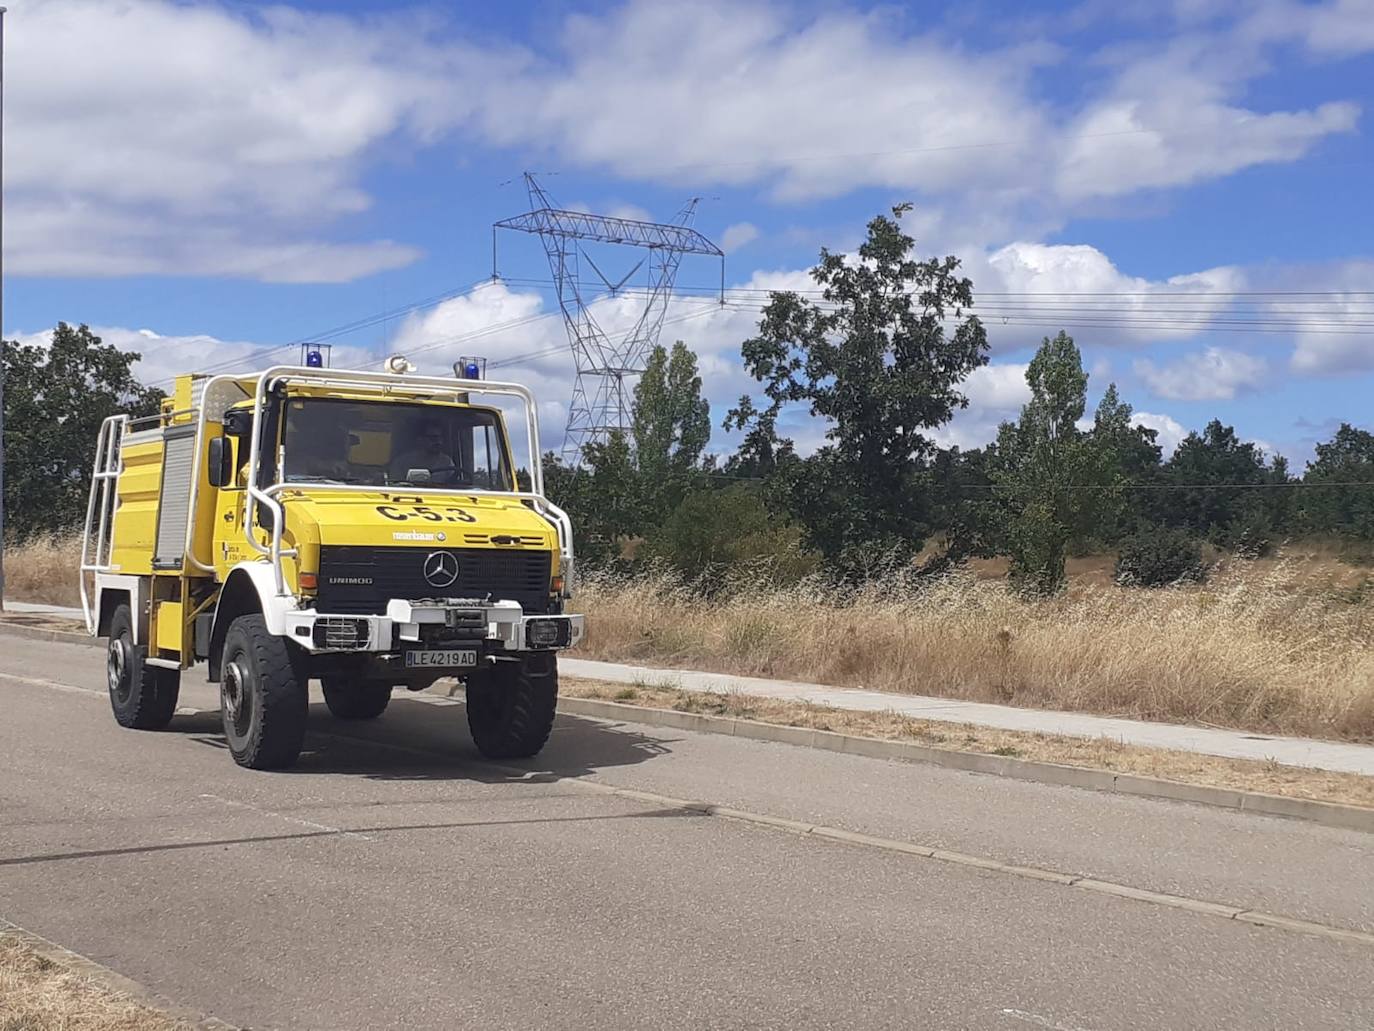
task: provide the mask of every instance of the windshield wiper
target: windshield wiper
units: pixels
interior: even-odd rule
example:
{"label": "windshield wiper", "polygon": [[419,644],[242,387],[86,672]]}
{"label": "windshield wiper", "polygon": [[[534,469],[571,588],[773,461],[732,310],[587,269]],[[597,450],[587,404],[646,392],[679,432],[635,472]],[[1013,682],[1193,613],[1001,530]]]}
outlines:
{"label": "windshield wiper", "polygon": [[333,483],[351,485],[368,485],[369,481],[355,477],[336,477],[317,475],[295,475],[291,477],[292,482],[309,483]]}

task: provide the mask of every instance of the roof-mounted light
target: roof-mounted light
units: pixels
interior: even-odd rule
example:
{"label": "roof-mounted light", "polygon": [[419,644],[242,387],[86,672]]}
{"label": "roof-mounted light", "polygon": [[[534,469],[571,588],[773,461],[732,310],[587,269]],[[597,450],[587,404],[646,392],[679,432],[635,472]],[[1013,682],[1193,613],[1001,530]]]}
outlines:
{"label": "roof-mounted light", "polygon": [[393,354],[384,361],[384,371],[397,375],[402,375],[415,371],[415,366],[404,355],[398,354]]}
{"label": "roof-mounted light", "polygon": [[478,380],[484,377],[486,362],[486,358],[475,356],[461,356],[453,363],[453,369],[456,377],[461,379]]}

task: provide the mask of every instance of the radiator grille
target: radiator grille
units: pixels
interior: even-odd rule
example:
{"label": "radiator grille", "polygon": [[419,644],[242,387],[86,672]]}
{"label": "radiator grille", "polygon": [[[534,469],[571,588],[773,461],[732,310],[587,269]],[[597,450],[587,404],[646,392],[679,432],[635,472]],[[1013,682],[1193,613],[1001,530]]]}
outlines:
{"label": "radiator grille", "polygon": [[[321,547],[316,608],[323,613],[356,614],[384,614],[387,599],[463,598],[517,601],[527,613],[544,613],[549,603],[552,553],[544,550],[500,550],[476,548],[429,549],[408,547],[327,547]],[[451,586],[436,589],[424,576],[425,561],[438,550],[457,559],[458,576]]]}

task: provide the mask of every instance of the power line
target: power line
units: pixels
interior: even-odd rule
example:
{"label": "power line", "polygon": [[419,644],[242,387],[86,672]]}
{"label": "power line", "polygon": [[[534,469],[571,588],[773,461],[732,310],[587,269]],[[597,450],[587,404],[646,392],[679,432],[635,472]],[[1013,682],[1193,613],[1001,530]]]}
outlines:
{"label": "power line", "polygon": [[[240,356],[202,367],[196,371],[209,375],[244,366],[257,359],[266,357],[281,351],[294,349],[306,344],[334,339],[346,333],[373,326],[390,319],[436,306],[444,301],[473,295],[483,289],[494,285],[490,279],[484,279],[472,285],[430,296],[402,306],[364,316],[353,322],[330,328],[283,344],[263,346]],[[154,382],[155,387],[175,383],[176,376]]]}

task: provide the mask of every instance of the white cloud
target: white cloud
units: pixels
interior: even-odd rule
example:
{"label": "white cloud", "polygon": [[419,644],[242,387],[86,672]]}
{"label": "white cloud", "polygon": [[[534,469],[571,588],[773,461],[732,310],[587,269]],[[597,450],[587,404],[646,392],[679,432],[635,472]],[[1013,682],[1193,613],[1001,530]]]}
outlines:
{"label": "white cloud", "polygon": [[413,261],[418,251],[389,241],[337,242],[321,232],[325,224],[367,208],[372,201],[360,184],[366,161],[383,146],[399,151],[428,142],[471,112],[472,94],[455,86],[462,76],[480,74],[495,58],[436,39],[431,26],[415,17],[349,18],[274,7],[251,11],[165,0],[32,0],[10,14],[9,74],[14,84],[7,104],[8,273],[45,275],[208,274],[294,282],[346,280]]}
{"label": "white cloud", "polygon": [[1291,368],[1301,375],[1322,376],[1374,370],[1374,335],[1363,328],[1370,322],[1371,296],[1368,292],[1374,279],[1374,261],[1356,260],[1293,272],[1285,276],[1289,283],[1284,289],[1304,289],[1333,292],[1321,298],[1320,304],[1308,304],[1295,308],[1291,299],[1278,299],[1269,305],[1270,310],[1297,325]]}
{"label": "white cloud", "polygon": [[[965,270],[975,283],[975,310],[985,322],[994,345],[1000,349],[1038,345],[1040,338],[1064,328],[1082,344],[1135,345],[1163,339],[1184,339],[1205,331],[1210,321],[1223,314],[1233,302],[1229,295],[1245,286],[1245,274],[1235,267],[1220,267],[1155,281],[1122,273],[1103,252],[1089,245],[1061,244],[1054,245],[1017,241],[988,253],[978,250],[966,251]],[[1185,297],[1187,314],[1178,314],[1178,295]]]}
{"label": "white cloud", "polygon": [[1162,448],[1163,459],[1167,460],[1173,453],[1179,444],[1188,434],[1188,430],[1177,421],[1166,414],[1139,411],[1134,413],[1133,421],[1135,425],[1141,426],[1157,431],[1156,443]]}
{"label": "white cloud", "polygon": [[[898,12],[713,0],[684,5],[638,0],[601,14],[568,16],[551,52],[537,53],[492,38],[470,43],[445,14],[401,11],[346,15],[193,0],[20,0],[10,46],[9,165],[9,272],[42,275],[196,274],[297,282],[342,282],[415,261],[420,252],[401,241],[341,238],[348,217],[368,209],[367,170],[457,132],[482,143],[656,183],[763,185],[778,197],[799,200],[882,186],[946,203],[935,221],[960,224],[974,244],[1039,233],[1091,198],[1195,182],[1261,163],[1294,160],[1329,135],[1351,130],[1359,110],[1341,96],[1294,111],[1251,110],[1241,100],[1272,45],[1303,41],[1314,58],[1366,48],[1370,21],[1360,0],[1315,5],[1271,2],[1250,19],[1196,18],[1172,41],[1078,56],[1101,72],[1051,104],[1036,77],[1064,54],[1051,42],[973,50],[934,30],[912,33]],[[732,250],[747,243],[748,223],[732,228]]]}
{"label": "white cloud", "polygon": [[1335,0],[1335,2],[1322,5],[1308,13],[1306,40],[1308,47],[1316,53],[1349,56],[1374,50],[1374,9],[1368,0]]}
{"label": "white cloud", "polygon": [[[546,147],[562,158],[590,166],[609,166],[622,175],[679,182],[770,183],[778,195],[794,199],[839,193],[864,184],[963,190],[985,183],[1004,183],[1036,141],[1044,119],[1026,97],[1025,76],[1035,59],[1034,49],[975,55],[934,36],[901,39],[888,17],[834,10],[806,23],[771,5],[717,1],[681,6],[640,0],[602,16],[575,16],[565,23],[561,61],[527,66],[522,73],[491,85],[491,103],[478,116],[482,132],[497,144]],[[984,144],[990,138],[1016,145],[982,150],[974,162],[963,148]],[[912,147],[920,153],[890,153]]]}
{"label": "white cloud", "polygon": [[760,232],[755,225],[747,221],[732,224],[726,227],[721,236],[720,241],[720,248],[727,253],[733,253],[758,238]]}
{"label": "white cloud", "polygon": [[1262,30],[1244,17],[1193,19],[1165,40],[1071,55],[1099,71],[1075,94],[1050,104],[1035,80],[1039,71],[1069,55],[1043,39],[975,52],[936,30],[913,34],[898,14],[826,8],[818,16],[766,4],[708,0],[683,6],[639,0],[602,15],[581,15],[567,20],[558,61],[527,66],[493,86],[476,122],[490,142],[547,149],[557,158],[633,178],[689,183],[764,184],[776,197],[798,201],[872,186],[954,197],[974,209],[1046,206],[1062,210],[1097,198],[1198,182],[1259,164],[1295,160],[1328,136],[1353,130],[1360,108],[1344,97],[1289,112],[1254,110],[1241,103],[1249,82],[1265,70],[1267,49],[1321,30],[1330,6],[1291,5]]}
{"label": "white cloud", "polygon": [[[209,334],[164,334],[151,329],[96,325],[89,328],[104,343],[126,353],[137,353],[140,357],[130,368],[140,383],[170,391],[177,375],[195,372],[214,372],[233,373],[261,371],[273,364],[293,364],[300,360],[298,347],[221,339]],[[367,348],[341,344],[333,348],[333,363],[336,367],[351,368],[374,363],[376,356]],[[9,334],[20,344],[47,347],[54,331],[49,328],[38,331]]]}
{"label": "white cloud", "polygon": [[1181,186],[1226,175],[1256,165],[1299,159],[1326,136],[1354,131],[1361,110],[1357,104],[1331,101],[1311,110],[1262,114],[1224,102],[1224,91],[1215,83],[1179,71],[1147,64],[1134,71],[1119,95],[1090,106],[1067,131],[1067,144],[1055,177],[1056,190],[1068,201],[1117,196],[1145,189]]}
{"label": "white cloud", "polygon": [[1256,389],[1264,383],[1268,374],[1268,362],[1261,357],[1230,349],[1210,347],[1201,352],[1190,354],[1168,365],[1158,366],[1148,360],[1136,361],[1134,370],[1157,396],[1165,399],[1190,401],[1231,399],[1238,393]]}
{"label": "white cloud", "polygon": [[983,446],[993,440],[1001,423],[1018,419],[1023,405],[1030,400],[1030,390],[1025,378],[1027,367],[1026,363],[991,363],[975,370],[964,382],[961,388],[969,402],[968,408],[956,411],[950,423],[933,432],[931,437],[944,446],[957,446],[965,449]]}

